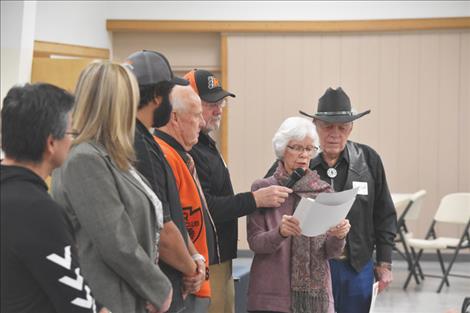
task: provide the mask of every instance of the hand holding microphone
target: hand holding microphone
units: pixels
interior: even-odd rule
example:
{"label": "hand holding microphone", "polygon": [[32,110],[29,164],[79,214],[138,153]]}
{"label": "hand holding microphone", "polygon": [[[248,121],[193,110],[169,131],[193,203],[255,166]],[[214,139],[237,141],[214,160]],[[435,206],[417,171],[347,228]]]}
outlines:
{"label": "hand holding microphone", "polygon": [[286,183],[282,186],[275,185],[259,189],[253,193],[255,200],[257,208],[275,208],[280,206],[286,200],[290,193],[292,193],[292,188],[298,180],[300,180],[305,174],[305,170],[301,168],[297,168],[297,169],[293,171]]}
{"label": "hand holding microphone", "polygon": [[278,207],[286,200],[288,196],[292,191],[291,189],[281,186],[274,185],[268,187],[262,188],[255,191],[253,193],[257,208],[267,208]]}

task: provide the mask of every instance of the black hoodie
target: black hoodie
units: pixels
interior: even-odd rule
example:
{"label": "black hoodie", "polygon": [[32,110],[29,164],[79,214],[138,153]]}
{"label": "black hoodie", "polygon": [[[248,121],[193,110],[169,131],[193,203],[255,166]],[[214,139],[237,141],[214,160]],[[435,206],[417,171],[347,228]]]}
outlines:
{"label": "black hoodie", "polygon": [[94,312],[99,310],[90,292],[90,288],[86,285],[81,274],[70,228],[61,207],[47,194],[47,186],[41,177],[28,169],[22,167],[2,165],[0,174],[1,248],[1,312],[13,313],[18,312],[50,313],[59,312],[75,313]]}

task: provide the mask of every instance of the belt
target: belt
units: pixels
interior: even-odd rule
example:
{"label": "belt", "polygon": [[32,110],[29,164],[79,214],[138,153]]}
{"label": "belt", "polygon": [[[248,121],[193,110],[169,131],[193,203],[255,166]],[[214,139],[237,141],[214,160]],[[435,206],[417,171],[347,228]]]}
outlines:
{"label": "belt", "polygon": [[346,246],[343,250],[342,254],[338,257],[334,259],[342,261],[347,261],[349,259],[348,252],[346,248]]}

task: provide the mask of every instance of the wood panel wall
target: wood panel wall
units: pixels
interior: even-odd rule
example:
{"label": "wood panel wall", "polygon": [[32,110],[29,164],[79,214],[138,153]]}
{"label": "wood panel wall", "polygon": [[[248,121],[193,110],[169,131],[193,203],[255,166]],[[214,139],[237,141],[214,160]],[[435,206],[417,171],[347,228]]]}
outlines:
{"label": "wood panel wall", "polygon": [[[420,31],[388,33],[310,34],[271,34],[267,33],[247,34],[228,34],[228,78],[230,90],[238,96],[230,107],[228,122],[228,151],[229,165],[235,189],[239,191],[247,191],[254,180],[263,176],[275,158],[271,145],[272,137],[282,121],[289,116],[298,116],[298,109],[315,113],[317,100],[329,86],[333,87],[342,86],[350,97],[353,105],[357,111],[372,109],[371,113],[355,122],[351,139],[372,146],[382,156],[391,192],[410,193],[425,188],[428,192],[424,205],[423,219],[411,226],[418,235],[424,235],[443,195],[453,192],[470,192],[470,30],[466,30]],[[247,248],[245,224],[243,220],[240,224],[240,248]],[[441,229],[449,235],[456,235],[458,230],[445,226]]]}
{"label": "wood panel wall", "polygon": [[[113,34],[112,58],[119,61],[132,52],[144,48],[161,51],[168,57],[175,71],[180,75],[194,67],[209,69],[224,77],[224,85],[238,97],[231,99],[226,111],[222,140],[236,192],[247,191],[255,179],[263,176],[274,158],[271,146],[272,136],[284,118],[296,115],[299,109],[315,112],[317,100],[328,86],[342,86],[350,96],[353,104],[358,111],[371,109],[372,113],[355,122],[351,139],[368,144],[381,154],[386,170],[391,192],[412,192],[425,188],[428,192],[424,205],[423,218],[412,227],[419,236],[424,234],[443,194],[470,190],[470,60],[470,18],[451,19],[371,21],[359,23],[340,22],[268,23],[218,23],[179,21],[175,24],[164,21],[108,21],[107,27]],[[247,249],[245,223],[242,218],[239,224],[240,243],[238,248]],[[443,227],[443,231],[453,236],[457,230]]]}

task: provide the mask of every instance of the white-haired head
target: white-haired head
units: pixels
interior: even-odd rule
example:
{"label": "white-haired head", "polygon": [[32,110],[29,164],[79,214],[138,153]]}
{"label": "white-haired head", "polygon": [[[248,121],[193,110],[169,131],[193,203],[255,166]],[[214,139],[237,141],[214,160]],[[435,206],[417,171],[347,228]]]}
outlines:
{"label": "white-haired head", "polygon": [[175,85],[169,95],[170,99],[171,104],[172,102],[173,111],[178,112],[182,112],[187,110],[189,105],[190,105],[194,102],[199,102],[200,104],[200,99],[196,92],[188,84],[187,86]]}
{"label": "white-haired head", "polygon": [[291,140],[302,140],[308,137],[312,139],[315,146],[319,146],[319,138],[315,126],[312,121],[301,117],[290,117],[284,120],[275,134],[272,141],[275,154],[278,159],[282,159],[285,151],[286,147]]}

